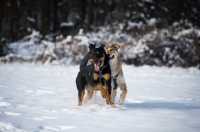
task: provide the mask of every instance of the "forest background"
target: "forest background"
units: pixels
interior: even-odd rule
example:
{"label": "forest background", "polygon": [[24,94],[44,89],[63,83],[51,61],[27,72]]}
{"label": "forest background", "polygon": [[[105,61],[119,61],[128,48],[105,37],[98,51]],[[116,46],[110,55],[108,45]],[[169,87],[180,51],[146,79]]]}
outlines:
{"label": "forest background", "polygon": [[177,66],[186,67],[199,66],[200,62],[200,0],[150,0],[72,0],[0,0],[0,63],[10,63],[14,62],[59,65],[65,65],[78,64],[83,56],[87,51],[89,43],[103,44],[109,45],[113,43],[117,43],[121,46],[120,51],[122,61],[127,64],[132,64],[137,66],[146,65],[169,66],[167,67]]}

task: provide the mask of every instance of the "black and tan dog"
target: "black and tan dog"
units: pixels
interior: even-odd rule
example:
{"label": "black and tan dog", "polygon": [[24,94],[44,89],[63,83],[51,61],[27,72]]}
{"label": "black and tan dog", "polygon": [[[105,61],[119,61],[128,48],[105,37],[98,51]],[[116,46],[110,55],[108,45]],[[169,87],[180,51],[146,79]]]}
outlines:
{"label": "black and tan dog", "polygon": [[[109,60],[109,62],[111,70],[111,84],[112,88],[111,93],[111,100],[114,104],[115,100],[116,93],[118,86],[122,92],[121,93],[119,100],[119,104],[122,104],[124,102],[127,92],[127,87],[125,81],[125,79],[123,73],[120,57],[120,54],[118,50],[120,47],[120,45],[116,44],[112,44],[112,45],[104,47],[105,52],[111,56]],[[85,103],[90,99],[92,98],[94,89],[89,85],[87,85],[85,89],[86,89],[87,93],[87,94],[83,101]],[[88,55],[85,55],[83,60],[81,61],[81,65],[82,67],[86,66],[89,59]],[[94,47],[96,46],[94,45],[90,45]],[[96,94],[96,91],[95,92]]]}
{"label": "black and tan dog", "polygon": [[[90,50],[88,54],[90,58],[89,61],[92,63],[88,65],[83,67],[80,67],[81,70],[79,72],[76,79],[76,83],[78,92],[78,104],[79,106],[82,105],[83,98],[85,93],[85,86],[88,85],[89,85],[94,88],[100,90],[101,96],[106,99],[107,104],[110,104],[112,108],[115,107],[112,101],[111,100],[111,71],[109,63],[109,54],[106,54],[105,49],[104,51],[104,46],[100,46],[99,48],[95,48],[95,46],[91,46],[90,44]],[[105,90],[104,88],[105,86]]]}

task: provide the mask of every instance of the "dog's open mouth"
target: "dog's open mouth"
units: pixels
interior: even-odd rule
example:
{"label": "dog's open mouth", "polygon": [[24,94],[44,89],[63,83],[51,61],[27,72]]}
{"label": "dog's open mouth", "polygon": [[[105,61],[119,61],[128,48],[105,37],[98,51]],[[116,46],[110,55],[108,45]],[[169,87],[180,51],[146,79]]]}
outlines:
{"label": "dog's open mouth", "polygon": [[109,60],[114,59],[114,55],[113,54],[110,58],[109,56]]}
{"label": "dog's open mouth", "polygon": [[95,71],[99,71],[100,70],[101,62],[100,61],[96,63],[94,63],[94,65]]}

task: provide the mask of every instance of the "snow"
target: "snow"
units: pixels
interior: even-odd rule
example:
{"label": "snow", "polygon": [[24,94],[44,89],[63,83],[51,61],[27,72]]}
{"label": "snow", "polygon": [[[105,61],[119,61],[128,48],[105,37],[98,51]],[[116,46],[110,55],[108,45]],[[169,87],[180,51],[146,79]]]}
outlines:
{"label": "snow", "polygon": [[195,30],[195,34],[196,33],[199,38],[200,36],[200,30]]}
{"label": "snow", "polygon": [[192,33],[193,31],[194,33],[194,29],[192,28],[184,30],[183,30],[177,33],[177,35],[173,37],[176,39],[180,38],[182,36],[188,35]]}
{"label": "snow", "polygon": [[70,27],[74,26],[74,23],[73,22],[64,22],[60,24],[61,27],[68,26],[66,27]]}
{"label": "snow", "polygon": [[33,23],[35,23],[36,20],[34,18],[28,17],[27,16],[27,20]]}
{"label": "snow", "polygon": [[143,27],[143,22],[140,21],[139,23],[135,23],[135,22],[128,21],[128,25],[127,29],[132,29],[130,28],[137,27],[139,29],[141,29],[142,25]]}
{"label": "snow", "polygon": [[156,18],[151,18],[148,22],[149,27],[150,26],[154,26],[155,25],[157,21]]}
{"label": "snow", "polygon": [[117,100],[121,92],[120,92],[119,88],[116,99],[116,108],[112,109],[107,105],[106,106],[105,101],[97,91],[97,96],[82,106],[77,106],[78,102],[77,91],[75,81],[76,76],[80,66],[58,66],[18,64],[5,64],[0,66],[0,132],[61,132],[68,131],[72,132],[85,131],[93,131],[97,132],[108,131],[122,132],[126,131],[147,132],[157,131],[162,132],[199,132],[200,128],[200,71],[196,68],[190,68],[186,69],[178,68],[154,67],[146,66],[138,67],[123,65],[123,69],[128,91],[126,99],[123,105],[118,105]]}

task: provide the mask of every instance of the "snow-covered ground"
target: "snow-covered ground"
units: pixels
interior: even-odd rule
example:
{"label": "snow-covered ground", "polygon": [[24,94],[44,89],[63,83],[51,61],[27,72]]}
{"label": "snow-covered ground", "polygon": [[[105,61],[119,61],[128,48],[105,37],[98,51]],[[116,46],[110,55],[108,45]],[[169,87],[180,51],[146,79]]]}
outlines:
{"label": "snow-covered ground", "polygon": [[105,100],[100,95],[98,91],[96,101],[94,98],[86,104],[82,106],[77,106],[78,100],[75,79],[78,72],[78,66],[40,66],[23,64],[6,64],[4,65],[0,65],[0,132],[47,132],[68,131],[72,132],[83,131],[100,132],[104,131],[121,132],[129,132],[133,131],[138,132],[199,132],[200,128],[200,70],[193,68],[188,69],[159,67],[150,67],[148,66],[138,67],[123,65],[123,68],[128,90],[127,98],[123,105],[117,105],[117,99],[119,98],[120,90],[118,90],[115,109],[111,109],[108,105],[105,104]]}

